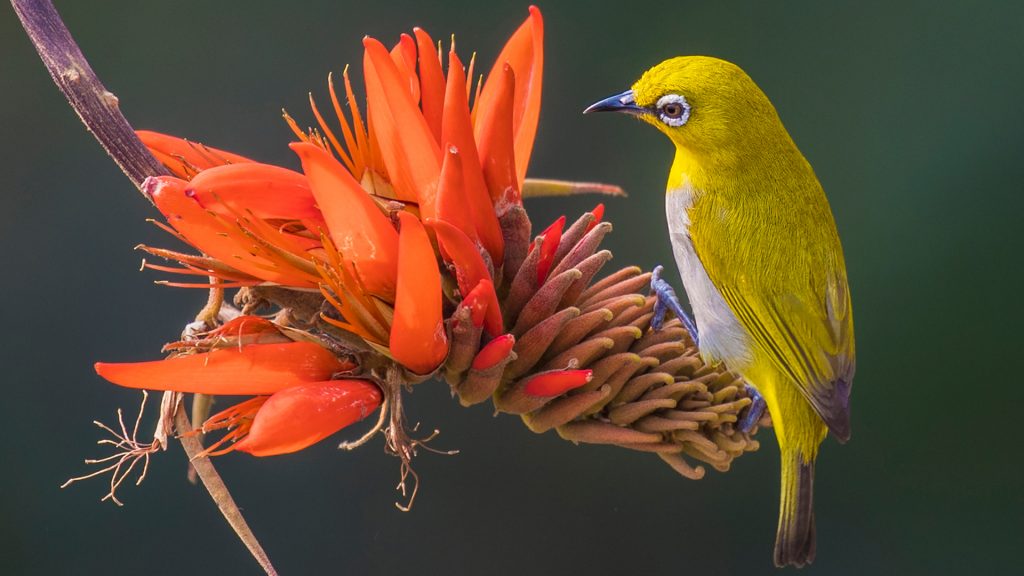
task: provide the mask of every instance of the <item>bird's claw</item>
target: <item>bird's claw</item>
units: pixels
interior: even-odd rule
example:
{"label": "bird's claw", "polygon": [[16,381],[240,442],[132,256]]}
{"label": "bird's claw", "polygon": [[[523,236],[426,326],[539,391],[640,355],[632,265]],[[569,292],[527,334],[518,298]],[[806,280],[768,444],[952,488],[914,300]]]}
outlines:
{"label": "bird's claw", "polygon": [[650,287],[651,291],[656,297],[654,308],[654,314],[651,320],[651,326],[653,330],[658,331],[663,327],[666,313],[670,310],[679,318],[695,342],[699,345],[699,338],[696,326],[692,318],[683,310],[680,302],[671,285],[661,277],[664,267],[658,264],[652,272]]}
{"label": "bird's claw", "polygon": [[746,385],[749,396],[752,401],[738,425],[740,432],[745,433],[749,433],[760,420],[763,415],[766,408],[766,403],[764,399],[754,386],[748,383]]}

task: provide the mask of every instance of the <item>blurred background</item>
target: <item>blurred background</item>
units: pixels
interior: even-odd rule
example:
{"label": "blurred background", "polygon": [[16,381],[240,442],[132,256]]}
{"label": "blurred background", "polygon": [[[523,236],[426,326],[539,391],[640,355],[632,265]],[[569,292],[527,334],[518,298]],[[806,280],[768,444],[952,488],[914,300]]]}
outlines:
{"label": "blurred background", "polygon": [[[618,265],[672,265],[661,196],[673,150],[659,133],[620,116],[581,117],[584,105],[627,88],[646,67],[678,54],[710,54],[740,63],[768,94],[825,187],[844,243],[857,320],[858,368],[853,403],[853,440],[843,447],[828,439],[819,458],[817,490],[818,559],[806,574],[949,574],[1019,572],[1024,541],[1024,483],[1017,437],[1022,409],[1022,272],[1024,108],[1024,4],[1012,2],[673,2],[547,1],[544,105],[531,175],[615,182],[630,191],[629,199],[578,198],[527,202],[536,228],[604,201],[616,230],[606,241]],[[256,574],[258,569],[202,489],[185,481],[186,460],[178,447],[155,457],[144,485],[122,487],[123,509],[98,501],[108,488],[102,479],[59,490],[64,479],[88,471],[81,459],[101,455],[94,419],[111,423],[119,406],[134,415],[139,395],[99,380],[92,362],[152,359],[205,301],[205,293],[152,285],[158,274],[139,272],[138,242],[167,246],[169,238],[144,220],[156,215],[88,134],[53,85],[10,8],[0,8],[0,163],[0,245],[4,250],[2,364],[4,369],[3,470],[0,476],[0,572],[7,574]],[[772,433],[761,433],[763,449],[696,483],[679,477],[653,456],[608,447],[574,446],[551,434],[534,436],[514,416],[493,417],[488,405],[462,410],[440,382],[420,385],[407,401],[410,419],[443,431],[433,447],[461,450],[455,457],[421,452],[415,463],[423,483],[412,513],[395,510],[398,461],[384,454],[381,439],[354,453],[337,453],[335,438],[298,454],[262,460],[235,453],[215,462],[281,574],[769,574],[777,511],[778,458]],[[391,41],[417,24],[441,39],[454,31],[463,54],[475,48],[486,71],[506,37],[525,19],[527,4],[515,2],[193,2],[57,2],[67,24],[132,124],[205,142],[269,162],[296,167],[281,107],[308,123],[307,90],[326,100],[326,72],[360,64],[363,34]]]}

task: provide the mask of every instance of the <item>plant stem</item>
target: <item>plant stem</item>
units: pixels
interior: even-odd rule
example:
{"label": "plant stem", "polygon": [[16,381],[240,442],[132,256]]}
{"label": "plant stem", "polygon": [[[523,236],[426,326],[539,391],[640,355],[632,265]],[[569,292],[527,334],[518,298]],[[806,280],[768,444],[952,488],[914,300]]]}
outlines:
{"label": "plant stem", "polygon": [[117,97],[103,86],[79,48],[50,0],[10,0],[25,30],[54,81],[85,125],[93,134],[104,149],[139,190],[146,177],[170,174],[147,150],[119,109]]}
{"label": "plant stem", "polygon": [[[11,0],[12,5],[29,37],[54,81],[90,132],[94,135],[104,149],[139,190],[147,177],[170,174],[162,164],[147,150],[119,109],[117,97],[103,86],[73,38],[50,0]],[[208,457],[198,457],[204,448],[198,437],[183,435],[180,440],[195,469],[210,495],[235,532],[267,574],[273,576],[277,574],[268,557],[249,527],[223,481]],[[181,434],[191,430],[191,423],[181,407],[175,412],[176,426]]]}
{"label": "plant stem", "polygon": [[208,457],[200,455],[204,448],[198,437],[190,434],[192,427],[184,408],[180,404],[175,415],[175,424],[183,447],[199,477],[225,518],[268,576],[277,576],[277,572],[245,520],[224,482]]}

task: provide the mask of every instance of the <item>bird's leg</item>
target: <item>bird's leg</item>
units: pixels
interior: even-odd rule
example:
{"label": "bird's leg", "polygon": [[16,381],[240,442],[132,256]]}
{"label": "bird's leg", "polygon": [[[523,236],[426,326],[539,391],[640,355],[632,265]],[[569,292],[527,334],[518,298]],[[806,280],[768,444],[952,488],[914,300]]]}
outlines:
{"label": "bird's leg", "polygon": [[746,383],[747,391],[752,401],[745,414],[739,422],[739,430],[744,433],[749,432],[760,420],[763,415],[766,408],[766,402],[762,396],[753,385]]}
{"label": "bird's leg", "polygon": [[667,311],[671,310],[690,333],[695,343],[699,346],[699,335],[694,321],[683,309],[671,285],[660,277],[664,266],[658,265],[653,270],[650,284],[651,292],[657,296],[654,308],[654,315],[651,321],[651,326],[656,332],[662,328]]}

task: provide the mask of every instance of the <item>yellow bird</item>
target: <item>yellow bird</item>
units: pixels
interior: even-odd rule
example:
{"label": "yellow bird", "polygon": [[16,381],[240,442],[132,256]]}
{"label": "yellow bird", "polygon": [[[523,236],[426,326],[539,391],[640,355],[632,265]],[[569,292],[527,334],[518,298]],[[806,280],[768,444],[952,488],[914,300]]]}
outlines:
{"label": "yellow bird", "polygon": [[[663,131],[677,147],[667,186],[666,213],[674,254],[696,322],[698,345],[706,362],[723,362],[761,392],[770,412],[781,453],[781,502],[774,559],[777,566],[802,566],[813,561],[815,553],[813,498],[814,463],[820,444],[830,430],[842,443],[850,437],[849,397],[855,369],[855,348],[852,309],[842,248],[828,201],[814,172],[785,129],[773,105],[750,77],[736,65],[716,58],[695,56],[672,58],[646,71],[631,89],[593,104],[585,112],[612,111],[632,114]],[[656,277],[652,286],[658,294],[661,311],[667,306],[688,322],[667,284]]]}

